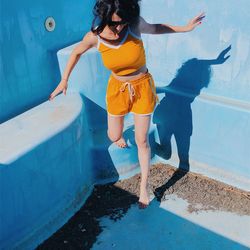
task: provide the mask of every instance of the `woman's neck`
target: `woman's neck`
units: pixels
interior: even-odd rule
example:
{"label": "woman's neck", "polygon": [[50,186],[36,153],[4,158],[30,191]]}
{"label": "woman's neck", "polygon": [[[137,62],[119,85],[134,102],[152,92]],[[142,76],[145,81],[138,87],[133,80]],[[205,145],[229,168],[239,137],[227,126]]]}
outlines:
{"label": "woman's neck", "polygon": [[102,32],[99,36],[102,40],[111,45],[116,45],[120,43],[124,38],[125,37],[127,32],[128,32],[128,26],[126,26],[119,34],[119,38],[114,40],[106,38],[105,37],[105,33],[104,36],[103,36]]}

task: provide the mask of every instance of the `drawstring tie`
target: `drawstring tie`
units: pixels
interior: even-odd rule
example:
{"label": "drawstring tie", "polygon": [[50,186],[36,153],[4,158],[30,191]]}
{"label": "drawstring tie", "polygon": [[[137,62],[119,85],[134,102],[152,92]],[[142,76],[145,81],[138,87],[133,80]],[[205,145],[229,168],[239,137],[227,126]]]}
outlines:
{"label": "drawstring tie", "polygon": [[131,102],[133,101],[133,97],[135,96],[135,90],[133,86],[130,82],[124,82],[121,87],[120,90],[122,92],[124,92],[126,88],[127,87],[128,87],[129,95]]}

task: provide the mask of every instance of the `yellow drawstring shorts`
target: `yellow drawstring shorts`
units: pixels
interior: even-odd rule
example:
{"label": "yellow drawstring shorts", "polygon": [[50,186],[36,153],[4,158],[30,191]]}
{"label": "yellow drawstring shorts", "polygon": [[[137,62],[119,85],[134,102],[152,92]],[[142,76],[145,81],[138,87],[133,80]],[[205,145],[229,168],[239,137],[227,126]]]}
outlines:
{"label": "yellow drawstring shorts", "polygon": [[130,112],[135,114],[146,115],[152,114],[154,110],[155,106],[158,101],[158,98],[156,94],[156,90],[155,86],[154,81],[151,74],[147,72],[147,73],[140,78],[126,82],[123,82],[117,79],[111,74],[109,79],[107,88],[106,99],[107,111],[109,115],[116,116],[124,116]]}

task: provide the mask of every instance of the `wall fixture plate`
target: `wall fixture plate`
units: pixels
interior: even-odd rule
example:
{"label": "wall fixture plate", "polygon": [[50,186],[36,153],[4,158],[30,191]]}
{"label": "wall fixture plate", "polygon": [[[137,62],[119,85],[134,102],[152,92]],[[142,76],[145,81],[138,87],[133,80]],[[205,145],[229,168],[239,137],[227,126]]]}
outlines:
{"label": "wall fixture plate", "polygon": [[55,29],[55,25],[56,25],[55,21],[53,17],[48,17],[47,19],[46,17],[45,26],[46,30],[50,32],[54,30]]}

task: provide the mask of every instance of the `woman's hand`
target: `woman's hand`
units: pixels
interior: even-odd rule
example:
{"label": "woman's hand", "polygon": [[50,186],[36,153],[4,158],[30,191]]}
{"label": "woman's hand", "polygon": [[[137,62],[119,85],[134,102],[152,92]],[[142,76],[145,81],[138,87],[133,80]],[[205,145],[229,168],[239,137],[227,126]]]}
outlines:
{"label": "woman's hand", "polygon": [[61,81],[56,88],[51,94],[49,97],[49,99],[50,101],[54,99],[55,96],[62,92],[65,94],[63,95],[66,95],[67,87],[68,87],[68,83],[66,79],[62,79]]}
{"label": "woman's hand", "polygon": [[195,17],[189,21],[185,28],[187,32],[188,31],[191,31],[196,27],[202,23],[202,19],[206,18],[205,17],[205,13],[203,11],[202,13]]}

